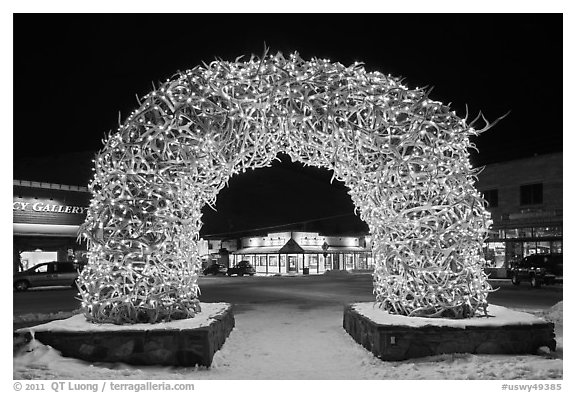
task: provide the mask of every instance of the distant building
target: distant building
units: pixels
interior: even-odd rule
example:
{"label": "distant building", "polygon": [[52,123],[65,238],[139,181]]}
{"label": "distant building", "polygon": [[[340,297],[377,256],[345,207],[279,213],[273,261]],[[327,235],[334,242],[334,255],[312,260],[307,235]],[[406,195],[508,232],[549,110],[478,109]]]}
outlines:
{"label": "distant building", "polygon": [[257,273],[272,274],[294,273],[299,274],[321,274],[328,270],[372,270],[374,266],[371,250],[370,236],[327,236],[312,232],[291,232],[270,233],[264,236],[258,236],[244,237],[240,239],[240,248],[231,252],[230,258],[232,263],[236,263],[242,260],[248,260],[256,269]]}
{"label": "distant building", "polygon": [[207,240],[201,239],[198,242],[198,250],[200,258],[202,262],[202,269],[215,263],[218,263],[223,265],[229,267],[230,263],[229,259],[230,253],[238,249],[238,239],[229,239],[225,240],[219,239],[211,239]]}
{"label": "distant building", "polygon": [[42,262],[54,261],[63,262],[69,261],[84,262],[86,258],[86,244],[77,242],[78,229],[85,219],[90,200],[90,194],[86,187],[73,186],[49,183],[13,180],[13,272],[26,269]]}
{"label": "distant building", "polygon": [[536,253],[561,253],[563,249],[563,165],[563,154],[559,152],[487,165],[480,175],[476,186],[484,195],[489,204],[488,208],[492,215],[493,226],[484,250],[489,269],[493,277],[505,277],[507,268],[514,262],[525,256]]}

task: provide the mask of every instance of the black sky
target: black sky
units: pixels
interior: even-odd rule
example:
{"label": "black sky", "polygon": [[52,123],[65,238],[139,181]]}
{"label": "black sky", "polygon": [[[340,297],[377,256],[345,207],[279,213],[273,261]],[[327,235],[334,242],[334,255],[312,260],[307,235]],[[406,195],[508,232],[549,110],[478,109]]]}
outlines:
{"label": "black sky", "polygon": [[[41,170],[32,175],[21,169],[41,156],[56,157],[66,154],[100,149],[103,135],[117,128],[119,111],[122,119],[137,106],[135,95],[143,96],[152,89],[152,84],[169,77],[178,70],[184,70],[217,57],[230,61],[241,55],[261,54],[265,41],[273,53],[298,51],[303,58],[320,57],[348,65],[356,61],[364,62],[367,69],[404,77],[408,87],[434,86],[431,98],[447,103],[463,117],[467,106],[472,116],[481,110],[490,121],[511,110],[509,115],[491,130],[475,140],[481,154],[472,154],[472,163],[478,164],[562,150],[562,14],[425,14],[226,14],[98,15],[18,14],[14,16],[14,178],[50,176]],[[240,200],[243,192],[258,190],[269,199],[283,200],[271,185],[274,178],[302,178],[304,170],[287,160],[265,185],[266,172],[257,172],[262,187],[250,183],[250,174],[236,187],[221,191],[218,204],[225,203],[229,192],[231,200]],[[334,209],[320,212],[317,208],[300,216],[289,209],[284,216],[244,224],[262,226],[352,212],[344,205],[334,202]],[[324,201],[336,192],[344,201],[347,197],[342,190],[322,194],[323,186],[315,186],[331,178],[326,170],[315,182],[298,188],[293,194],[309,193]],[[228,217],[210,231],[242,229],[241,218],[230,224],[233,214],[218,209]],[[60,183],[79,183],[73,171],[60,171]],[[83,176],[90,171],[79,169]]]}

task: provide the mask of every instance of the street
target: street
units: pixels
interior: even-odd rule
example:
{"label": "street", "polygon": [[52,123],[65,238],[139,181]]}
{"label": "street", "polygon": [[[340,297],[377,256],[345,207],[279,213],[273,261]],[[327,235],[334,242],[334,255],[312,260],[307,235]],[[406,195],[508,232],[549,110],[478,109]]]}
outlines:
{"label": "street", "polygon": [[[371,301],[375,299],[372,293],[372,279],[370,274],[354,274],[342,276],[328,276],[324,275],[270,277],[226,277],[200,276],[199,281],[201,292],[200,301],[205,302],[226,302],[234,304],[236,313],[256,308],[260,305],[292,305],[304,310],[334,306],[343,306],[349,303]],[[489,298],[490,303],[512,308],[529,310],[549,308],[563,299],[562,285],[548,286],[532,289],[526,282],[515,288],[508,280],[493,280],[492,286],[499,289],[491,294]],[[57,287],[53,288],[35,288],[25,292],[13,292],[13,317],[28,314],[49,314],[61,311],[70,311],[80,308],[76,290],[66,287]]]}

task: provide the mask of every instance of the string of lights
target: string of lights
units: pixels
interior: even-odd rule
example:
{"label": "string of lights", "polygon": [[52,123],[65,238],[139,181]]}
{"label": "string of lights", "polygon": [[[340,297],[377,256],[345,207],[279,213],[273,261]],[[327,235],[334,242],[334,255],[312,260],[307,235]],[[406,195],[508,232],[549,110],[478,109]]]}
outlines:
{"label": "string of lights", "polygon": [[487,129],[477,130],[440,102],[430,99],[424,88],[409,89],[393,76],[366,71],[360,62],[347,67],[324,59],[303,60],[296,52],[286,57],[280,53],[231,62],[219,60],[176,74],[146,96],[115,133],[108,136],[94,161],[94,176],[89,186],[93,196],[81,234],[88,242],[89,262],[78,278],[83,311],[89,321],[119,323],[154,322],[193,317],[200,309],[197,279],[201,264],[197,244],[202,223],[202,206],[214,206],[218,193],[231,177],[251,169],[268,167],[280,152],[288,154],[293,161],[333,170],[334,178],[345,183],[359,215],[368,225],[372,236],[375,262],[374,292],[378,306],[391,313],[414,316],[464,318],[486,309],[490,287],[482,269],[485,262],[480,251],[491,221],[482,198],[473,185],[477,172],[470,166],[468,149],[474,147],[468,138]]}

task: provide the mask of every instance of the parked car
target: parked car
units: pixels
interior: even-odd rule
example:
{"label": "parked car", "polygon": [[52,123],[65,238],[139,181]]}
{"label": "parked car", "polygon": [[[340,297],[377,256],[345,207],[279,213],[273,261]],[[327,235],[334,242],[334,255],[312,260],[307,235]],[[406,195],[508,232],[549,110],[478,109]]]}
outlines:
{"label": "parked car", "polygon": [[255,268],[247,261],[242,261],[230,268],[228,268],[227,273],[228,276],[233,276],[231,275],[236,274],[239,276],[248,275],[253,276],[256,272]]}
{"label": "parked car", "polygon": [[228,268],[222,264],[214,263],[203,270],[203,274],[206,275],[212,274],[213,275],[223,274],[224,276],[227,272]]}
{"label": "parked car", "polygon": [[31,287],[50,286],[70,286],[75,287],[79,272],[82,266],[71,262],[44,262],[36,265],[24,271],[14,274],[13,279],[13,285],[16,291],[24,291]]}
{"label": "parked car", "polygon": [[536,288],[543,284],[548,285],[563,281],[563,259],[562,254],[534,254],[524,258],[513,266],[511,270],[511,280],[514,285],[518,285],[523,281],[528,281],[532,287]]}

